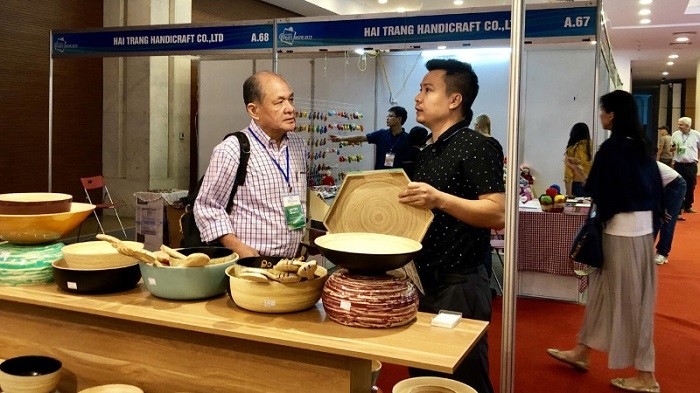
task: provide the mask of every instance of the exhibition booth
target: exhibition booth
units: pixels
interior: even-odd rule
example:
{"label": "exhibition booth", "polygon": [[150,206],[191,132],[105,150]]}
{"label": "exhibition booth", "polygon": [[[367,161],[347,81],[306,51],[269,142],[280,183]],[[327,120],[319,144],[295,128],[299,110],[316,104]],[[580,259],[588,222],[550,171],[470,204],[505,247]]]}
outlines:
{"label": "exhibition booth", "polygon": [[[529,5],[524,17],[524,42],[519,81],[512,81],[511,10],[507,7],[491,7],[429,14],[420,12],[317,18],[292,18],[206,26],[189,25],[139,26],[82,31],[51,31],[52,63],[68,57],[105,57],[104,145],[103,158],[105,171],[121,178],[121,199],[129,200],[144,182],[128,181],[146,167],[151,178],[172,172],[173,158],[197,166],[197,178],[204,173],[213,147],[228,133],[246,127],[249,122],[241,94],[243,81],[255,71],[272,70],[284,76],[294,89],[298,131],[310,148],[309,186],[319,184],[326,175],[338,186],[349,173],[373,168],[373,146],[331,143],[329,134],[354,135],[383,128],[386,111],[395,104],[408,109],[406,131],[417,124],[413,115],[414,100],[428,59],[449,56],[472,64],[479,78],[480,92],[472,108],[475,115],[485,113],[491,118],[493,136],[518,159],[509,168],[528,165],[540,190],[562,182],[562,159],[571,126],[580,121],[590,125],[597,145],[606,137],[599,129],[597,98],[619,84],[596,1]],[[0,288],[1,318],[16,346],[31,350],[43,346],[52,349],[73,373],[70,387],[106,382],[118,374],[153,391],[227,391],[226,386],[246,385],[253,391],[299,391],[302,379],[324,391],[369,392],[371,359],[451,373],[486,329],[487,323],[463,319],[456,329],[433,330],[429,314],[419,313],[413,323],[398,328],[373,330],[339,325],[329,319],[320,306],[291,314],[258,314],[236,308],[225,297],[189,302],[169,301],[151,297],[145,289],[99,297],[67,295],[53,287]],[[582,301],[579,280],[563,285],[577,287],[572,298],[537,292],[538,282],[527,283],[528,295]],[[509,90],[518,92],[521,110],[513,119],[509,112]],[[67,338],[37,334],[43,324],[52,324]],[[147,183],[187,189],[182,176],[169,183],[160,178]],[[122,71],[134,65],[147,69],[144,79]],[[517,225],[506,229],[505,234],[517,240]],[[195,117],[195,133],[183,126]],[[140,107],[142,120],[128,119]],[[196,85],[196,97],[190,97],[190,86]],[[187,154],[188,146],[196,146],[196,154]],[[184,352],[194,357],[189,360],[179,358]],[[517,130],[508,131],[510,122],[517,124]]]}

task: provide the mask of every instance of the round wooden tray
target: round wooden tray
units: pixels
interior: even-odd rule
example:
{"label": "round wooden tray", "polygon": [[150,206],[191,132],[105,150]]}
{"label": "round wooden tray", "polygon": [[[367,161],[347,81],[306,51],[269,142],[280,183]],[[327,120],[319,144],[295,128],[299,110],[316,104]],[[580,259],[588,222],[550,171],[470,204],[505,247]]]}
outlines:
{"label": "round wooden tray", "polygon": [[349,173],[344,180],[333,204],[325,217],[324,224],[331,233],[354,232],[365,232],[378,233],[409,238],[420,242],[425,234],[433,218],[433,213],[429,210],[417,208],[403,204],[398,201],[398,194],[405,189],[410,181],[404,171],[400,170],[385,170],[365,171]]}

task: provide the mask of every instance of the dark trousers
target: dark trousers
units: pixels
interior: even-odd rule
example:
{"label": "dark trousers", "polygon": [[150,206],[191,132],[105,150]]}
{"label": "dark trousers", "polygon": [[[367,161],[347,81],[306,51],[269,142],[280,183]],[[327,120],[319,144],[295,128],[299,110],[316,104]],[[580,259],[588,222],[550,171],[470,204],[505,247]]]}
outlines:
{"label": "dark trousers", "polygon": [[686,182],[686,190],[685,197],[683,203],[683,209],[690,209],[694,201],[694,190],[696,185],[698,168],[696,163],[684,163],[674,162],[674,168],[683,178]]}
{"label": "dark trousers", "polygon": [[682,177],[678,177],[664,187],[664,192],[665,210],[670,216],[669,222],[662,222],[658,228],[659,236],[656,246],[657,254],[668,256],[670,252],[677,219],[681,209],[686,190],[686,182]]}
{"label": "dark trousers", "polygon": [[[456,275],[452,275],[444,281],[452,284],[442,285],[430,291],[420,299],[419,310],[423,312],[437,313],[441,310],[447,310],[461,312],[464,318],[490,321],[492,309],[490,287],[490,281],[485,268],[481,265],[476,272],[461,276],[456,280]],[[480,339],[457,368],[453,374],[447,374],[415,368],[409,368],[410,377],[425,376],[436,376],[453,379],[464,383],[470,386],[480,393],[490,393],[494,392],[489,376],[488,349],[487,333]]]}

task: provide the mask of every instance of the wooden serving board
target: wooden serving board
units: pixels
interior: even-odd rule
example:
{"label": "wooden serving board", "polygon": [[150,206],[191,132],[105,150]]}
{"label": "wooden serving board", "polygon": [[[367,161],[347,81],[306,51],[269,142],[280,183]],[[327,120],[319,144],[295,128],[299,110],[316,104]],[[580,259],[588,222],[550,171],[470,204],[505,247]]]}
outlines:
{"label": "wooden serving board", "polygon": [[355,232],[363,232],[378,233],[409,238],[420,242],[425,234],[433,218],[433,213],[429,210],[417,208],[398,202],[398,194],[406,188],[410,180],[402,169],[396,170],[380,170],[353,172],[348,174],[344,180],[331,207],[324,218],[324,224],[330,233]]}

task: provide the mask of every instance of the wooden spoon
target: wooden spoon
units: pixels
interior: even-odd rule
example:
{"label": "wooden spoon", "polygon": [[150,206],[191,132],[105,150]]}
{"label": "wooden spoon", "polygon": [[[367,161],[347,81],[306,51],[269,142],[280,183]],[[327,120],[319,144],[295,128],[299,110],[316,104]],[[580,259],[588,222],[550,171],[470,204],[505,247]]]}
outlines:
{"label": "wooden spoon", "polygon": [[163,266],[163,264],[157,259],[155,255],[150,252],[146,250],[133,248],[128,245],[117,238],[109,235],[101,234],[97,234],[96,237],[97,239],[109,242],[116,248],[118,252],[124,255],[136,258],[148,264],[152,265]]}
{"label": "wooden spoon", "polygon": [[206,254],[202,253],[193,253],[187,256],[165,245],[161,245],[160,250],[177,259],[178,260],[170,260],[171,266],[182,267],[197,267],[204,266],[208,265],[210,261],[210,257]]}
{"label": "wooden spoon", "polygon": [[277,281],[281,283],[295,283],[300,281],[302,279],[297,274],[286,272],[277,272],[272,269],[249,268],[245,268],[241,270],[241,274],[250,273],[254,273],[261,274],[272,280]]}

